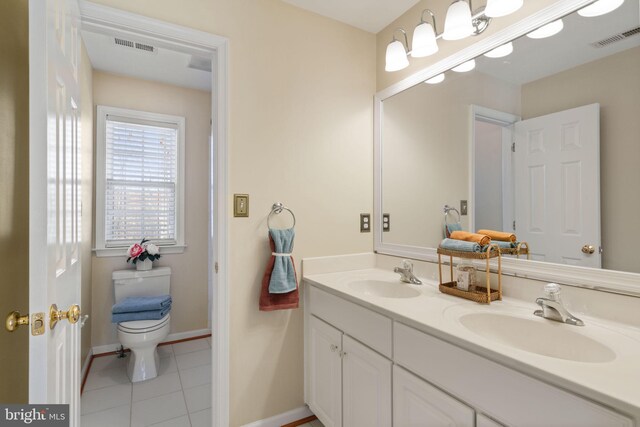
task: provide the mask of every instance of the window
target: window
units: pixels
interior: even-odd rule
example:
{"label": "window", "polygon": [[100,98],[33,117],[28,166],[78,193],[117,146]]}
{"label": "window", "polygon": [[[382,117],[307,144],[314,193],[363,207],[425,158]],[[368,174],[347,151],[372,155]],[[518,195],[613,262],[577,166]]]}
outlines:
{"label": "window", "polygon": [[183,185],[184,139],[185,118],[102,106],[97,109],[96,249],[98,256],[113,255],[122,255],[128,246],[145,238],[162,247],[161,253],[181,252],[184,247],[183,225],[184,197]]}

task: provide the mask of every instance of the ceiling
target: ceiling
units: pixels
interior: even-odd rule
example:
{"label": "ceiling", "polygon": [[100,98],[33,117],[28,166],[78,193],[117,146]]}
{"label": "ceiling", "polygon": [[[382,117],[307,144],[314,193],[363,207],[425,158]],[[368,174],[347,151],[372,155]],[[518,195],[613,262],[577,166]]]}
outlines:
{"label": "ceiling", "polygon": [[366,31],[372,33],[376,34],[383,29],[413,6],[420,0],[281,0],[285,2],[306,10],[328,17]]}
{"label": "ceiling", "polygon": [[[175,51],[158,46],[150,45],[148,41],[136,40],[129,37],[119,37],[126,44],[133,44],[134,47],[120,45],[116,44],[114,36],[82,30],[82,36],[93,68],[97,70],[147,80],[170,84],[182,87],[211,91],[211,60],[207,58],[188,53]],[[147,46],[153,47],[153,53],[143,48]],[[135,47],[137,42],[142,44],[142,49]],[[191,68],[191,64],[207,70]]]}
{"label": "ceiling", "polygon": [[627,0],[623,5],[611,13],[597,17],[585,18],[575,13],[563,18],[564,28],[560,33],[548,38],[535,40],[524,36],[513,42],[514,50],[512,54],[503,58],[493,59],[481,56],[477,59],[477,69],[482,72],[515,84],[523,84],[629,49],[640,45],[640,33],[600,48],[594,47],[590,44],[640,26],[640,2]]}

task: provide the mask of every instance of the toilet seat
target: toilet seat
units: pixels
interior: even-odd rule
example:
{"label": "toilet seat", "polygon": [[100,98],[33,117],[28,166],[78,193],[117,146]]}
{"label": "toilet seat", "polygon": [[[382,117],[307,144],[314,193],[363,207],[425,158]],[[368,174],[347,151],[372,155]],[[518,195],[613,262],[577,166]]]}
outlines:
{"label": "toilet seat", "polygon": [[165,325],[169,323],[170,318],[170,314],[166,314],[162,319],[156,320],[142,320],[122,322],[118,324],[118,330],[124,333],[133,334],[142,334],[152,332],[162,328]]}

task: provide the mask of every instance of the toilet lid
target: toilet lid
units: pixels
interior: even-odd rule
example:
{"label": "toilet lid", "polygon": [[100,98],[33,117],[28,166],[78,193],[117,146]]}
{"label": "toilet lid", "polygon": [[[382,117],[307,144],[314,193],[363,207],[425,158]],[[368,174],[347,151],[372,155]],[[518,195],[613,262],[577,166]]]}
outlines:
{"label": "toilet lid", "polygon": [[156,320],[143,320],[122,322],[118,324],[119,329],[132,331],[139,332],[143,330],[153,330],[158,329],[164,325],[169,322],[170,314],[166,314],[162,319]]}

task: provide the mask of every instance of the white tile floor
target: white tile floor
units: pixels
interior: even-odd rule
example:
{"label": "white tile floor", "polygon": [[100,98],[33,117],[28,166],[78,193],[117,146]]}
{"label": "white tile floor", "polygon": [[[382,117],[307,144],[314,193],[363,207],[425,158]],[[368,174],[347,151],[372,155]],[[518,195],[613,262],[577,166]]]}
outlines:
{"label": "white tile floor", "polygon": [[[168,427],[211,427],[211,342],[209,338],[158,347],[160,358],[159,376],[152,380],[131,384],[126,373],[126,364],[130,358],[118,359],[114,356],[94,358],[81,399],[82,427],[140,427],[145,426]],[[312,424],[305,424],[304,427],[322,427]]]}

